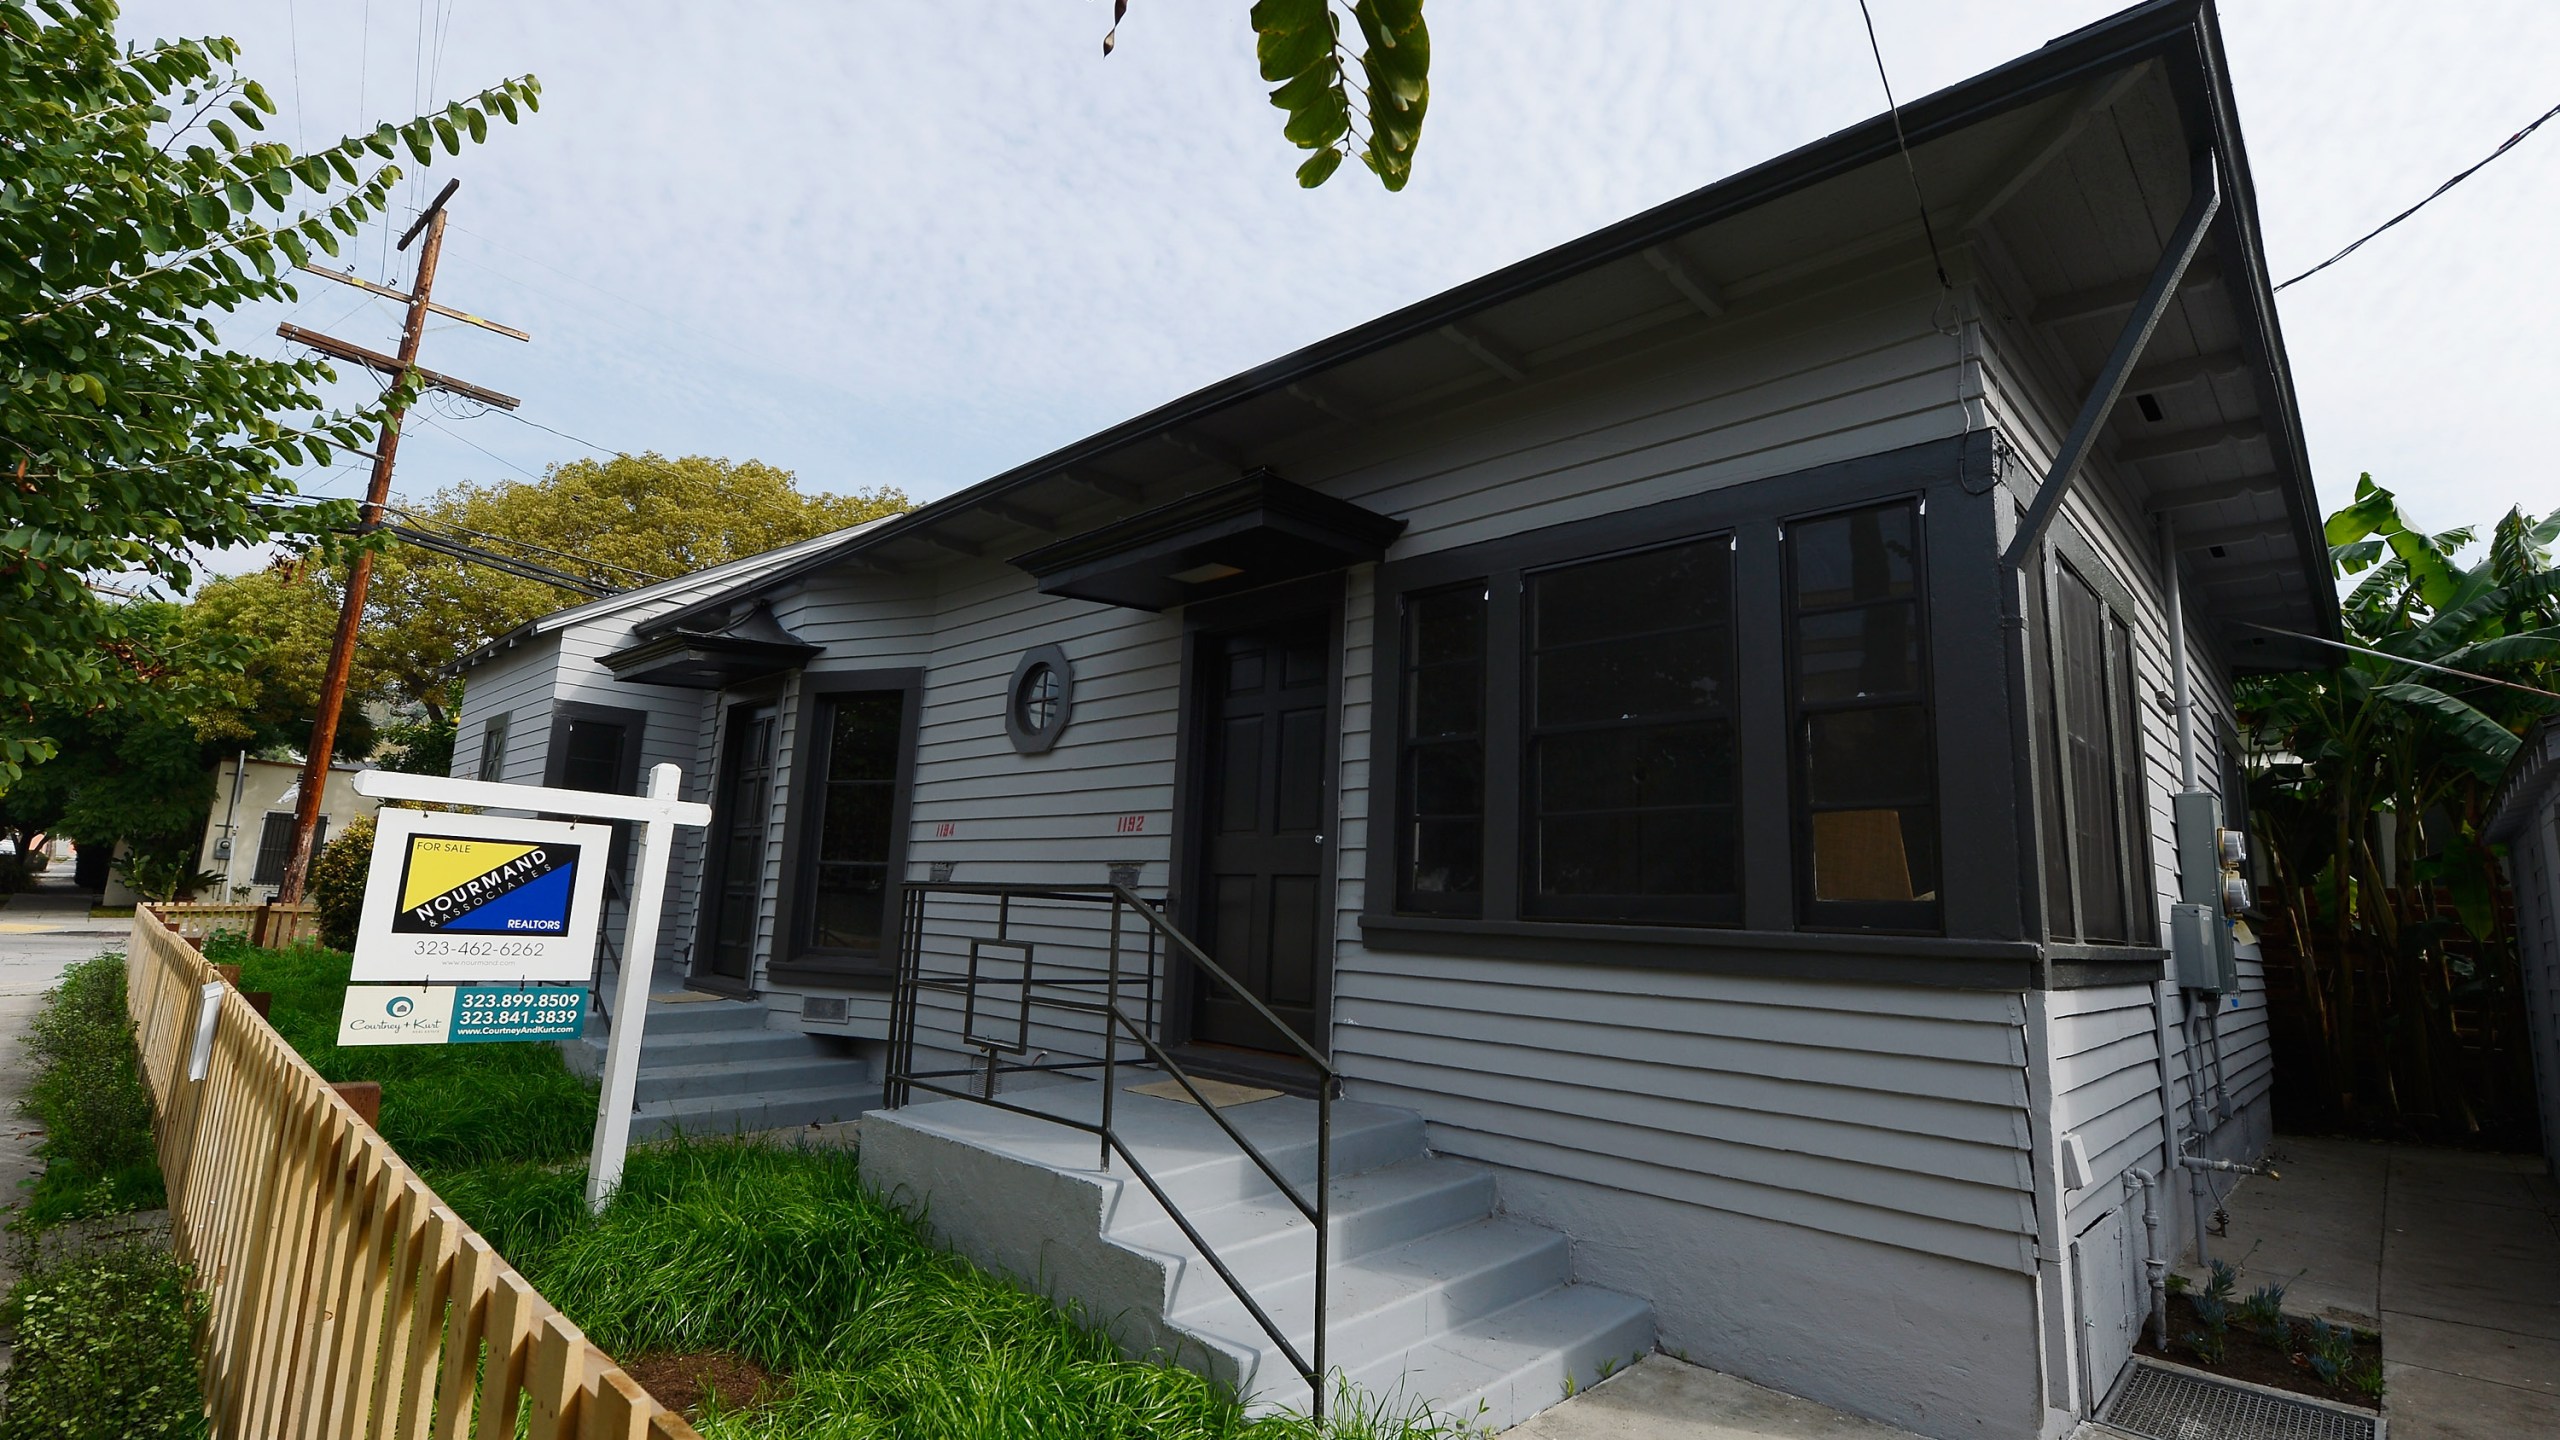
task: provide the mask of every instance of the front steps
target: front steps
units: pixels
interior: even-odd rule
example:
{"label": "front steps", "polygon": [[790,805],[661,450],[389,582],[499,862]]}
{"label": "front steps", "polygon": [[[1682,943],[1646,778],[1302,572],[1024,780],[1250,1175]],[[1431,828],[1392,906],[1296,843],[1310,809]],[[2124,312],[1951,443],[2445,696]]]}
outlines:
{"label": "front steps", "polygon": [[[839,1047],[847,1044],[797,1032],[765,1028],[766,1008],[755,1003],[661,992],[652,995],[644,1028],[631,1131],[633,1143],[669,1138],[678,1133],[709,1135],[788,1128],[853,1119],[879,1103],[880,1087],[869,1061]],[[590,1034],[564,1046],[571,1069],[592,1077],[602,1074],[606,1037],[592,1028]]]}
{"label": "front steps", "polygon": [[[1394,1108],[1335,1103],[1327,1369],[1398,1409],[1424,1398],[1440,1411],[1496,1431],[1517,1423],[1653,1349],[1653,1320],[1644,1301],[1571,1281],[1565,1236],[1497,1213],[1492,1174],[1427,1154],[1420,1117]],[[862,1141],[865,1180],[898,1201],[921,1209],[931,1230],[965,1254],[1078,1303],[1134,1353],[1159,1353],[1231,1384],[1258,1410],[1307,1407],[1309,1391],[1287,1359],[1124,1163],[1101,1170],[1093,1136],[963,1100],[935,1100],[868,1116]],[[1125,1093],[1115,1096],[1115,1129],[1303,1356],[1313,1354],[1313,1228],[1197,1106]],[[1284,1096],[1222,1111],[1294,1183],[1311,1191],[1315,1162],[1315,1104]],[[1075,1083],[1005,1094],[1008,1102],[1085,1120],[1098,1113],[1098,1085]]]}

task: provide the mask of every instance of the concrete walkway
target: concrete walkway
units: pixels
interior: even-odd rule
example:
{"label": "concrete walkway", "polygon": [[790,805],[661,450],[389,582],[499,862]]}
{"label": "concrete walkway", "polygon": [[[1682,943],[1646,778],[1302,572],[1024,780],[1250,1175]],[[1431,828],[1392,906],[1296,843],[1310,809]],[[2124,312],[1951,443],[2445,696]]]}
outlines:
{"label": "concrete walkway", "polygon": [[1499,1440],[1920,1440],[1908,1432],[1838,1412],[1819,1404],[1657,1353],[1502,1434]]}
{"label": "concrete walkway", "polygon": [[2243,1292],[2272,1281],[2288,1285],[2287,1311],[2379,1329],[2385,1346],[2386,1410],[2394,1440],[2560,1435],[2560,1194],[2541,1158],[2286,1136],[2275,1143],[2277,1181],[2251,1180],[2229,1195],[2229,1236],[2209,1239],[2209,1254],[2241,1267]]}

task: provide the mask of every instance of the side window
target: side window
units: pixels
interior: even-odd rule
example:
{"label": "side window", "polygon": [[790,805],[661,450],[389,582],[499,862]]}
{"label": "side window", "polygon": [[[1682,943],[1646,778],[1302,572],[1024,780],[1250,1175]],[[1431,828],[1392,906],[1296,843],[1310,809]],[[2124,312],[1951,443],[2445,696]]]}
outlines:
{"label": "side window", "polygon": [[1934,724],[1929,683],[1917,501],[1905,501],[1788,523],[1785,538],[1801,919],[1813,926],[1931,929],[1938,925],[1939,851]]}
{"label": "side window", "polygon": [[1487,592],[1482,580],[1412,596],[1405,599],[1401,701],[1399,903],[1408,910],[1473,916],[1481,910],[1485,807],[1485,671]]}
{"label": "side window", "polygon": [[1734,921],[1739,915],[1731,536],[1713,537],[1529,574],[1523,584],[1525,672],[1522,912],[1533,917],[1617,921]]}
{"label": "side window", "polygon": [[[281,885],[290,857],[295,816],[293,811],[267,812],[263,819],[259,846],[250,883],[262,886]],[[317,817],[312,844],[312,854],[316,857],[327,842],[328,817],[324,814]]]}
{"label": "side window", "polygon": [[475,778],[487,781],[502,781],[508,729],[508,716],[505,711],[489,716],[484,723]]}
{"label": "side window", "polygon": [[2038,744],[2046,754],[2038,775],[2049,933],[2056,939],[2091,944],[2148,943],[2155,929],[2149,900],[2140,707],[2136,701],[2132,627],[2120,604],[2068,559],[2050,571],[2051,608],[2030,616],[2039,682]]}
{"label": "side window", "polygon": [[879,951],[887,930],[897,780],[904,733],[904,692],[868,690],[830,698],[817,709],[824,749],[812,831],[814,851],[807,943],[813,949]]}

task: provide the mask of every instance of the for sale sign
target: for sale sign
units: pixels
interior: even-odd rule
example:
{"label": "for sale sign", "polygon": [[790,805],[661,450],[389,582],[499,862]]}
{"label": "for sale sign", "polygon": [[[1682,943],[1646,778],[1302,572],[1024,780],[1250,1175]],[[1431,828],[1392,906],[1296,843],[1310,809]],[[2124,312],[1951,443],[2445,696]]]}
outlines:
{"label": "for sale sign", "polygon": [[379,816],[351,977],[358,982],[584,982],[591,974],[604,875],[614,831],[608,826],[385,808]]}
{"label": "for sale sign", "polygon": [[341,1046],[507,1042],[571,1039],[582,1033],[587,995],[582,987],[541,985],[521,986],[462,985],[400,986],[350,984],[343,999],[338,1041]]}

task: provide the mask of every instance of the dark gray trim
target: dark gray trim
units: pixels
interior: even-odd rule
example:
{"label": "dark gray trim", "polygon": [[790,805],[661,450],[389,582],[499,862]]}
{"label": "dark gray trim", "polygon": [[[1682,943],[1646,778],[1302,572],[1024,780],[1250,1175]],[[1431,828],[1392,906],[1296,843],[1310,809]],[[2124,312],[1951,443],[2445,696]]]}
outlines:
{"label": "dark gray trim", "polygon": [[[797,978],[845,987],[860,984],[885,985],[893,978],[899,937],[893,932],[903,908],[916,759],[925,671],[917,666],[873,670],[804,672],[794,718],[776,907],[776,928],[766,970],[769,981],[781,979],[784,971]],[[901,731],[892,806],[882,949],[877,954],[847,949],[817,949],[804,942],[809,923],[808,902],[816,856],[807,836],[826,748],[817,726],[822,704],[840,695],[896,691],[902,696]]]}
{"label": "dark gray trim", "polygon": [[[1055,747],[1071,720],[1074,683],[1073,665],[1062,647],[1055,644],[1042,644],[1025,651],[1018,661],[1004,692],[1003,710],[1006,735],[1017,753],[1026,755],[1044,754]],[[1023,723],[1020,712],[1023,683],[1035,666],[1047,665],[1059,678],[1059,689],[1054,713],[1049,723],[1035,730]]]}
{"label": "dark gray trim", "polygon": [[[1234,481],[1186,496],[1016,556],[1010,563],[1035,577],[1040,592],[1151,611],[1163,610],[1378,560],[1408,523],[1288,481],[1266,468],[1255,468]],[[1180,574],[1202,566],[1226,571],[1224,578],[1182,580]]]}
{"label": "dark gray trim", "polygon": [[629,737],[620,774],[616,778],[616,794],[639,794],[640,763],[646,736],[647,711],[637,709],[602,705],[583,701],[555,701],[551,708],[551,726],[546,749],[543,784],[557,788],[565,781],[565,737],[570,721],[585,719],[619,725]]}
{"label": "dark gray trim", "polygon": [[[1948,932],[1969,944],[2026,943],[2018,905],[2019,863],[2012,815],[2017,783],[2006,739],[2009,691],[1997,617],[1995,507],[2009,502],[1991,482],[1992,448],[1988,431],[1974,433],[1389,563],[1379,568],[1375,614],[1366,921],[1384,922],[1388,933],[1419,917],[1395,913],[1401,687],[1402,595],[1471,580],[1488,583],[1488,777],[1484,908],[1477,926],[1523,925],[1520,934],[1563,933],[1571,922],[1519,921],[1518,768],[1519,694],[1518,613],[1522,572],[1688,536],[1727,532],[1735,536],[1737,664],[1748,682],[1739,701],[1743,821],[1743,925],[1723,934],[1782,935],[1796,926],[1791,760],[1778,548],[1780,519],[1901,496],[1920,496],[1930,564],[1924,569],[1937,711],[1942,909]],[[1710,928],[1583,926],[1603,931],[1655,928],[1692,938],[1685,963],[1722,967]],[[1900,953],[1936,955],[1928,936],[1893,939]],[[1510,931],[1435,930],[1461,951],[1466,938]],[[1976,966],[1947,983],[1989,984]]]}
{"label": "dark gray trim", "polygon": [[[1198,909],[1206,895],[1197,881],[1205,862],[1206,833],[1199,817],[1206,805],[1205,724],[1207,707],[1216,699],[1200,681],[1206,641],[1321,615],[1330,643],[1325,762],[1324,843],[1318,894],[1338,896],[1341,748],[1346,597],[1345,574],[1336,571],[1183,607],[1171,846],[1165,909],[1186,935],[1206,934]],[[1168,965],[1162,1023],[1164,1044],[1188,1045],[1197,984],[1189,964]],[[1326,927],[1311,1008],[1322,1020],[1305,1039],[1319,1051],[1330,1056],[1331,1007],[1336,956],[1336,931]]]}
{"label": "dark gray trim", "polygon": [[2034,987],[2040,948],[2028,942],[1962,941],[1926,936],[1583,924],[1570,922],[1498,921],[1369,913],[1360,918],[1364,946],[1373,951],[1442,954],[1476,959],[1525,961],[1978,989],[2019,990]]}

